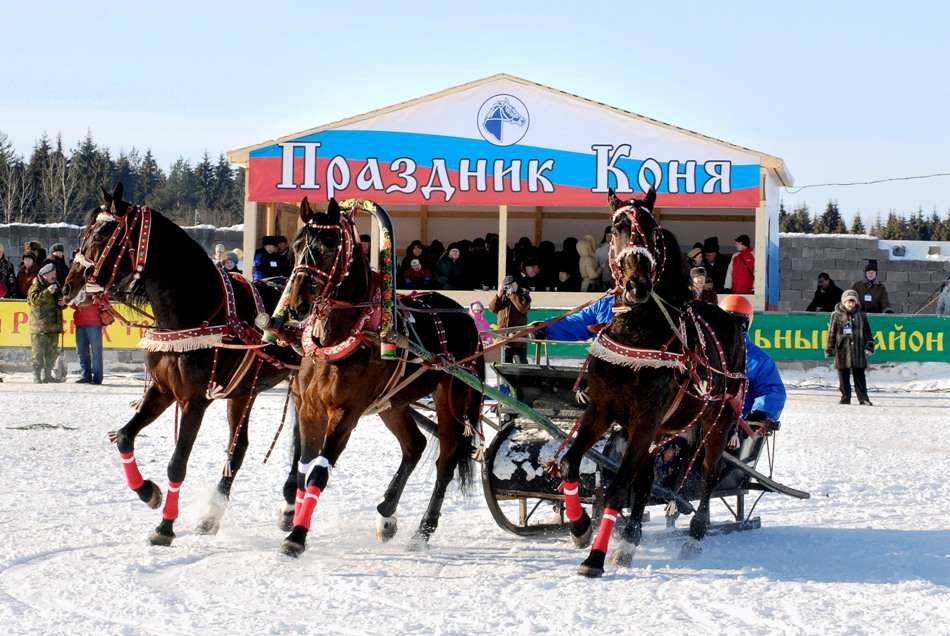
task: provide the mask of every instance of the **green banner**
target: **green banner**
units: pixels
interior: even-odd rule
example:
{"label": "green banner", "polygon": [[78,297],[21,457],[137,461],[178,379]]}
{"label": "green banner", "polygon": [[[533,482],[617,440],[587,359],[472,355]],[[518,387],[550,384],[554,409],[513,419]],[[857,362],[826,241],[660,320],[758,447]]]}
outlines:
{"label": "green banner", "polygon": [[[950,317],[885,314],[869,314],[869,321],[875,337],[875,352],[870,358],[870,362],[950,362]],[[824,349],[830,317],[829,313],[796,312],[792,313],[768,312],[756,314],[750,332],[753,342],[765,350],[776,360],[825,360]],[[559,357],[586,356],[588,344],[548,344],[548,355]],[[529,321],[545,320],[564,312],[557,310],[532,310],[529,315]],[[529,347],[529,359],[534,359],[534,347]]]}

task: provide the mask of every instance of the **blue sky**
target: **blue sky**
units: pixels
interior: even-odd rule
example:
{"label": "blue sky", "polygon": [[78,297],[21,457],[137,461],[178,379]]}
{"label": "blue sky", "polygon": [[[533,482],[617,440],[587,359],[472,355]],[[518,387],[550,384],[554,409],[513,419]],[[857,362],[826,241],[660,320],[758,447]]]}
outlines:
{"label": "blue sky", "polygon": [[18,2],[4,9],[5,34],[0,43],[0,128],[24,157],[44,131],[73,149],[90,130],[95,141],[113,151],[150,148],[165,169],[180,156],[190,160],[272,139],[503,72],[785,159],[797,187],[782,194],[788,208],[804,202],[819,212],[834,198],[847,218],[859,210],[867,224],[879,213],[937,210],[943,218],[950,209],[950,176],[859,186],[796,188],[813,184],[858,182],[950,172],[950,118],[948,78],[950,3],[938,2],[642,2],[394,2],[155,2]]}

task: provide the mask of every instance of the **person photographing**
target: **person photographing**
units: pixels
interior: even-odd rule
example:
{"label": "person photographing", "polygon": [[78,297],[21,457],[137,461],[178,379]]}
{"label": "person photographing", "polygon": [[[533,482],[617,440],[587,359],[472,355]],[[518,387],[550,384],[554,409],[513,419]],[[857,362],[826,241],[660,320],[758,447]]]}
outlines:
{"label": "person photographing", "polygon": [[63,331],[63,308],[65,304],[57,280],[56,266],[52,263],[48,263],[40,269],[29,290],[27,299],[30,310],[31,358],[35,383],[59,382],[52,375],[52,370],[57,354],[57,339]]}
{"label": "person photographing", "polygon": [[[514,276],[507,276],[503,281],[502,286],[490,302],[489,310],[497,314],[499,328],[519,327],[527,325],[527,318],[531,303],[530,293],[519,285]],[[505,363],[518,362],[527,364],[527,342],[513,342],[505,347],[503,358]]]}

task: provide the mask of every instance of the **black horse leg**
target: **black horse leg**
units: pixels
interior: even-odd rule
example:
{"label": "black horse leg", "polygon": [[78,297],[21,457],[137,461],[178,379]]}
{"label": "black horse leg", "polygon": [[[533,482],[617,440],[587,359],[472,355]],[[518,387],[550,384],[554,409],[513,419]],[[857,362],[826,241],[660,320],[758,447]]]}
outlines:
{"label": "black horse leg", "polygon": [[162,503],[162,491],[155,483],[142,477],[134,455],[134,444],[136,436],[163,413],[173,401],[171,393],[162,392],[154,383],[147,390],[138,407],[136,414],[118,431],[110,431],[109,438],[117,445],[128,485],[150,508],[157,508]]}
{"label": "black horse leg", "polygon": [[203,517],[199,522],[196,528],[196,534],[215,535],[220,527],[220,522],[227,509],[232,485],[237,473],[241,468],[248,446],[248,423],[246,419],[241,423],[245,413],[249,414],[255,400],[254,396],[247,398],[235,398],[228,400],[227,413],[230,434],[227,441],[229,450],[234,440],[234,436],[238,426],[241,426],[233,452],[225,466],[221,476]]}
{"label": "black horse leg", "polygon": [[199,401],[195,400],[182,414],[179,437],[174,451],[168,465],[168,493],[163,510],[162,520],[153,532],[149,541],[153,545],[170,546],[175,536],[173,528],[179,512],[179,502],[180,488],[186,476],[187,464],[205,412],[211,401]]}
{"label": "black horse leg", "polygon": [[377,540],[386,543],[394,537],[398,529],[396,511],[407,481],[420,460],[427,444],[426,438],[419,430],[406,406],[401,408],[380,413],[383,422],[399,441],[402,454],[400,463],[389,484],[377,509],[380,516],[377,520]]}
{"label": "black horse leg", "polygon": [[[726,434],[717,431],[709,435],[704,445],[705,456],[703,462],[702,489],[701,498],[690,523],[689,536],[684,543],[679,554],[679,558],[684,559],[696,558],[702,554],[701,542],[707,533],[710,521],[710,499],[718,473],[719,462],[724,448]],[[718,425],[721,431],[728,427],[728,422],[720,421]]]}
{"label": "black horse leg", "polygon": [[278,526],[280,530],[287,532],[293,529],[293,524],[296,502],[298,472],[297,468],[301,455],[301,446],[297,412],[296,408],[292,408],[292,427],[293,453],[289,471],[283,487],[284,504],[281,505],[278,515]]}
{"label": "black horse leg", "polygon": [[620,544],[610,557],[610,563],[617,566],[629,567],[642,537],[642,521],[644,510],[651,496],[653,477],[653,455],[649,454],[635,475],[627,493],[632,494],[632,498],[628,495],[625,501],[632,501],[630,518],[621,533],[621,540]]}

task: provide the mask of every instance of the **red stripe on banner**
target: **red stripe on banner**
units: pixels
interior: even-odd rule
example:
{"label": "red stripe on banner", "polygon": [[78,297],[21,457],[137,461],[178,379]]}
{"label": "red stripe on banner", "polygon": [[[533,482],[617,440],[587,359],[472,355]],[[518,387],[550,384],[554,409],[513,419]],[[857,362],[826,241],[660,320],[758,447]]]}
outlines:
{"label": "red stripe on banner", "polygon": [[[428,184],[432,169],[428,167],[417,167],[412,174],[416,183],[415,188],[409,193],[385,190],[394,187],[407,188],[406,180],[393,173],[387,164],[380,164],[383,189],[360,190],[355,184],[358,175],[365,165],[365,161],[349,160],[350,186],[332,193],[337,200],[353,197],[371,199],[385,205],[407,204],[416,205],[500,205],[605,207],[607,193],[592,192],[590,187],[584,187],[553,184],[554,192],[527,192],[527,180],[521,179],[521,192],[510,191],[511,179],[505,179],[505,190],[481,192],[459,190],[458,171],[448,170],[449,184],[437,182],[432,185],[451,186],[455,188],[448,203],[442,190],[433,190],[428,200],[420,189]],[[250,159],[246,177],[249,201],[262,202],[299,202],[305,195],[312,201],[325,201],[329,199],[326,181],[327,160],[317,158],[315,183],[319,185],[318,189],[302,188],[304,159],[299,157],[294,160],[294,188],[277,188],[282,180],[281,157],[263,157]],[[656,207],[709,207],[714,208],[759,207],[759,187],[750,187],[735,190],[727,194],[719,193],[673,194],[659,192]],[[493,180],[490,175],[487,180],[490,189]],[[468,181],[474,187],[474,178]]]}
{"label": "red stripe on banner", "polygon": [[168,481],[168,491],[164,508],[163,509],[163,519],[174,521],[178,517],[179,511],[179,505],[180,487],[183,482],[174,482]]}
{"label": "red stripe on banner", "polygon": [[295,513],[294,522],[295,526],[301,526],[308,530],[310,528],[312,516],[317,505],[318,500],[322,490],[316,486],[308,486],[307,490],[303,497],[303,501],[299,506]]}
{"label": "red stripe on banner", "polygon": [[610,508],[605,508],[603,516],[598,532],[597,537],[592,546],[592,550],[597,550],[606,553],[608,549],[609,541],[618,515],[618,511]]}
{"label": "red stripe on banner", "polygon": [[120,456],[127,483],[130,489],[137,490],[144,484],[144,480],[137,466],[134,456],[134,452],[126,454],[120,452]]}

